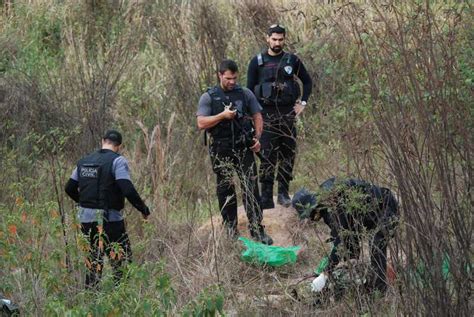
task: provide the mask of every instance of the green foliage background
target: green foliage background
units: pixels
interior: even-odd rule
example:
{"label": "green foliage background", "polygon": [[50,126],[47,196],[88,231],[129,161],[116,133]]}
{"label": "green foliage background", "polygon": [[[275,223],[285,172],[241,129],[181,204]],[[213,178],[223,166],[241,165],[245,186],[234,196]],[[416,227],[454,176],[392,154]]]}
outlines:
{"label": "green foliage background", "polygon": [[[460,193],[456,211],[466,218],[466,230],[472,229],[472,160],[474,65],[472,6],[467,2],[447,1],[369,2],[215,0],[99,1],[37,1],[1,1],[0,32],[0,161],[2,173],[0,180],[0,290],[20,304],[25,315],[165,315],[176,314],[204,316],[231,311],[260,313],[259,309],[249,304],[240,308],[233,298],[231,289],[219,277],[189,284],[186,273],[175,270],[190,263],[174,260],[200,255],[189,251],[195,229],[212,214],[219,217],[214,194],[214,179],[200,133],[195,125],[195,113],[200,93],[216,82],[216,66],[222,58],[234,58],[240,66],[240,82],[245,85],[247,63],[256,53],[265,48],[265,29],[277,21],[288,27],[287,49],[298,54],[314,79],[313,93],[308,108],[299,122],[299,151],[292,191],[301,186],[313,188],[331,175],[356,176],[391,188],[404,198],[403,171],[394,167],[393,153],[409,152],[411,144],[422,152],[424,141],[445,150],[451,175],[467,181],[454,186]],[[107,275],[99,293],[83,291],[83,263],[73,205],[64,195],[63,188],[77,159],[98,146],[101,135],[108,128],[121,129],[125,139],[124,155],[130,160],[134,182],[153,210],[152,221],[143,225],[131,207],[126,207],[135,261],[129,269],[127,281],[116,289]],[[448,201],[435,180],[444,180],[434,152],[420,155],[419,178],[431,180],[423,194],[434,202],[423,210],[444,212]],[[453,223],[436,214],[433,221],[445,221],[449,235],[442,235],[442,251],[459,242],[453,235]],[[391,123],[394,131],[409,131],[395,142],[383,132]],[[403,212],[415,209],[422,196],[402,204]],[[467,233],[462,248],[467,248],[467,262],[473,261],[470,239]],[[416,35],[426,29],[433,30],[426,42],[419,41]],[[446,296],[455,304],[463,296],[453,292]],[[292,312],[311,312],[312,308],[296,306]],[[396,313],[401,300],[393,303],[392,315]],[[380,113],[402,120],[392,122]],[[180,248],[186,239],[188,251]],[[467,272],[460,268],[459,279]]]}

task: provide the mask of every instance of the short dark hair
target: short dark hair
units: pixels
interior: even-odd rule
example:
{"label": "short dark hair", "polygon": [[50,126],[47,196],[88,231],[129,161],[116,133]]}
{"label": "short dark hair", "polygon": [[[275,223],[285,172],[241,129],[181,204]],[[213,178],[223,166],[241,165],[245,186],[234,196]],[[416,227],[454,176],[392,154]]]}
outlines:
{"label": "short dark hair", "polygon": [[105,140],[111,143],[116,146],[118,146],[122,144],[122,135],[116,130],[108,130],[105,134],[103,138],[103,140]]}
{"label": "short dark hair", "polygon": [[270,26],[267,31],[267,35],[270,36],[274,33],[286,35],[286,31],[285,27],[279,24],[274,24]]}
{"label": "short dark hair", "polygon": [[226,71],[230,71],[233,73],[239,72],[238,71],[238,67],[236,62],[227,58],[220,63],[219,68],[218,70],[220,74],[222,74]]}

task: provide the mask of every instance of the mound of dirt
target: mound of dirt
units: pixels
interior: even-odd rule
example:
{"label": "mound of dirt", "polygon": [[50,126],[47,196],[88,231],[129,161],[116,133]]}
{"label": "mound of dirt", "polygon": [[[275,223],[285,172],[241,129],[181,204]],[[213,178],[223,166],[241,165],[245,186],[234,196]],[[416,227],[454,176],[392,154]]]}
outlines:
{"label": "mound of dirt", "polygon": [[[263,224],[267,233],[271,236],[274,241],[274,245],[279,246],[290,246],[304,242],[297,238],[295,234],[295,229],[299,227],[299,220],[296,212],[292,206],[287,208],[280,205],[275,205],[275,208],[264,210],[263,217]],[[238,211],[238,230],[240,231],[240,235],[246,237],[250,238],[250,234],[248,228],[248,220],[243,206],[239,206]],[[198,233],[205,234],[213,230],[212,228],[220,232],[222,229],[222,220],[220,217],[216,217],[211,220],[211,218],[198,229]]]}
{"label": "mound of dirt", "polygon": [[[229,288],[234,296],[233,300],[240,305],[249,305],[259,309],[264,308],[265,314],[273,315],[270,312],[273,306],[279,312],[285,306],[298,305],[299,301],[295,301],[294,294],[298,293],[299,299],[303,298],[301,290],[309,291],[309,284],[311,280],[311,273],[317,265],[319,261],[329,250],[324,242],[327,238],[329,231],[324,224],[320,226],[314,223],[300,221],[295,208],[276,205],[274,209],[265,209],[263,215],[263,224],[267,233],[272,237],[275,246],[301,246],[302,250],[298,254],[298,261],[293,265],[289,265],[278,268],[273,268],[251,265],[240,260],[240,254],[243,248],[243,244],[232,242],[227,238],[222,224],[222,219],[219,214],[206,221],[197,231],[197,240],[203,245],[212,245],[211,241],[215,239],[216,247],[206,247],[201,254],[209,255],[208,250],[217,250],[217,246],[222,250],[220,259],[207,267],[213,267],[220,264],[220,274],[224,275],[234,284]],[[238,207],[238,228],[240,236],[249,237],[248,220],[243,206]],[[229,247],[228,243],[235,247]]]}

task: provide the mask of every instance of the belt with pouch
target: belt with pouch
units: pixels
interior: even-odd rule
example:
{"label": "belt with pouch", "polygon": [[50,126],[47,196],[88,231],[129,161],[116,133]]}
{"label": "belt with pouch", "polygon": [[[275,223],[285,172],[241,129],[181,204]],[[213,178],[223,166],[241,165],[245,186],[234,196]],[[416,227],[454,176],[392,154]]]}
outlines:
{"label": "belt with pouch", "polygon": [[245,147],[243,143],[239,141],[243,138],[240,134],[233,139],[232,137],[218,138],[210,137],[210,146],[223,146],[231,148],[243,148]]}

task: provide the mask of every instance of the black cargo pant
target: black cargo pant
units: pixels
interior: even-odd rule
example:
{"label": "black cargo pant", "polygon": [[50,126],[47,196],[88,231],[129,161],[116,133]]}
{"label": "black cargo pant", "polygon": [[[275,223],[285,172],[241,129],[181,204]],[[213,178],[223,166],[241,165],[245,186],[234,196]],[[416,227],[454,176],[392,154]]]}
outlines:
{"label": "black cargo pant", "polygon": [[[379,208],[380,212],[377,219],[377,223],[374,228],[375,234],[370,244],[371,264],[373,271],[373,275],[371,288],[381,291],[383,294],[387,289],[388,284],[387,275],[387,246],[390,239],[394,237],[397,228],[400,220],[400,215],[397,200],[391,191],[387,188],[380,188],[382,195],[382,202]],[[366,228],[371,226],[366,224]]]}
{"label": "black cargo pant", "polygon": [[[356,219],[343,208],[338,208],[337,213],[337,224],[332,225],[332,235],[337,231],[334,238],[334,248],[330,255],[330,268],[334,268],[340,260],[341,252],[345,259],[358,259],[360,255],[361,235],[365,228],[372,238],[369,242],[371,270],[367,285],[368,290],[379,290],[382,294],[386,292],[388,283],[386,274],[387,268],[387,246],[389,241],[393,236],[399,219],[397,210],[390,210],[378,216],[372,215],[372,217],[362,217],[362,219]],[[338,247],[342,243],[346,252],[342,252]]]}
{"label": "black cargo pant", "polygon": [[278,115],[264,114],[264,129],[260,140],[263,159],[261,161],[259,177],[261,183],[274,184],[275,171],[278,164],[277,181],[287,186],[293,178],[293,169],[296,153],[296,142],[297,134],[295,124],[295,117],[291,115]]}
{"label": "black cargo pant", "polygon": [[261,224],[262,218],[262,214],[260,206],[260,197],[257,184],[257,172],[254,154],[249,148],[232,146],[232,142],[228,140],[214,140],[210,147],[210,153],[213,170],[216,175],[217,191],[218,202],[224,224],[229,227],[235,229],[237,226],[237,199],[233,177],[235,173],[239,177],[243,203],[249,221],[249,225],[257,227]]}
{"label": "black cargo pant", "polygon": [[86,266],[88,271],[86,277],[86,287],[91,288],[95,287],[101,279],[104,263],[103,258],[105,253],[109,258],[112,267],[114,271],[114,279],[117,284],[122,276],[122,265],[131,261],[132,252],[129,238],[125,228],[125,221],[110,222],[104,221],[101,227],[97,222],[87,223],[81,223],[81,230],[83,234],[89,242],[88,253],[86,260]]}

